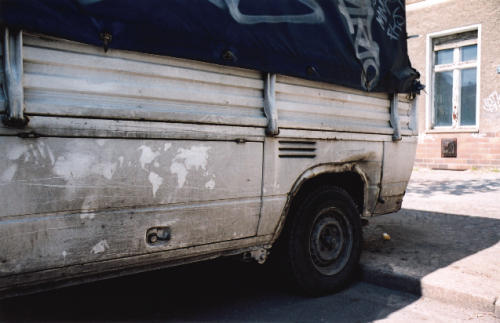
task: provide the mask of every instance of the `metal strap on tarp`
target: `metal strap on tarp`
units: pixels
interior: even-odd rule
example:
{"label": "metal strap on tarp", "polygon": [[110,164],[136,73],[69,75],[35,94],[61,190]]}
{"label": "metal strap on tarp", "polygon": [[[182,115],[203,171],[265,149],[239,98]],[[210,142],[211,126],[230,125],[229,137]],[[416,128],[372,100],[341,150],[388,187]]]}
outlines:
{"label": "metal strap on tarp", "polygon": [[410,106],[409,117],[410,117],[409,124],[409,129],[412,130],[412,134],[416,136],[417,134],[418,136],[418,113],[417,109],[418,105],[418,95],[414,95],[410,102]]}
{"label": "metal strap on tarp", "polygon": [[268,73],[266,76],[264,92],[264,113],[268,120],[268,124],[266,130],[266,135],[274,136],[279,134],[278,121],[278,115],[276,103],[275,88],[276,74],[272,74]]}
{"label": "metal strap on tarp", "polygon": [[2,118],[3,123],[7,126],[12,127],[23,127],[27,125],[29,120],[24,114],[23,72],[22,37],[22,30],[9,30],[9,28],[4,28],[4,35],[3,47],[4,59],[4,89],[7,106],[7,115]]}
{"label": "metal strap on tarp", "polygon": [[390,94],[390,114],[391,112],[390,121],[391,126],[394,130],[393,137],[392,136],[393,141],[398,141],[402,140],[400,122],[398,107],[398,94],[396,93],[394,94]]}

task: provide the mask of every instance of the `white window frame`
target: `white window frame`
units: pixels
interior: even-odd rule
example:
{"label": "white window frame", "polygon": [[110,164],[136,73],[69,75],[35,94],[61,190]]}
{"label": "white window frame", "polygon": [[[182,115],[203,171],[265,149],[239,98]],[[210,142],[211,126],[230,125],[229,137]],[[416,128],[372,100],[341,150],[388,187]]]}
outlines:
{"label": "white window frame", "polygon": [[[478,24],[427,34],[426,45],[426,76],[427,81],[426,114],[426,132],[479,132],[480,108],[480,93],[481,85],[480,81],[481,69],[481,25]],[[466,32],[477,31],[477,62],[470,64],[460,63],[460,69],[468,67],[477,67],[476,100],[476,124],[468,126],[460,126],[459,121],[455,127],[433,127],[434,109],[434,71],[435,52],[433,39]],[[476,44],[475,40],[454,43],[451,47],[457,47],[453,55],[458,55],[458,46],[466,46]],[[444,66],[439,66],[436,71],[449,70],[451,64]],[[458,85],[455,84],[455,78],[458,77],[458,73],[454,72],[454,87]],[[437,45],[443,49],[447,45]],[[457,61],[454,58],[454,63]]]}

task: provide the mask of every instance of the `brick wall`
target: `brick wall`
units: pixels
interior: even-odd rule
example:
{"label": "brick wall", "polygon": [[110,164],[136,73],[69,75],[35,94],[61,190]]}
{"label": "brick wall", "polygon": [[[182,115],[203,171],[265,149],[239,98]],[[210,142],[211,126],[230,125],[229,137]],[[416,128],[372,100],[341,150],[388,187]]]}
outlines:
{"label": "brick wall", "polygon": [[[468,169],[495,169],[500,170],[500,132],[496,133],[472,133],[424,134],[420,134],[416,157],[414,167],[419,168],[442,169],[455,169],[459,170]],[[457,157],[441,157],[441,138],[457,138]]]}

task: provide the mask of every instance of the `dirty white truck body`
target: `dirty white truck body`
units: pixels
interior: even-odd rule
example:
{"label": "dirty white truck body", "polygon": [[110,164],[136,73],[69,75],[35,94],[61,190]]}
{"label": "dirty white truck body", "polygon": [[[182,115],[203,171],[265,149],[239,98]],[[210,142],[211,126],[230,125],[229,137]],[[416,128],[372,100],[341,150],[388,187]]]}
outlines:
{"label": "dirty white truck body", "polygon": [[[0,114],[8,118],[7,97],[20,92],[29,123],[21,128],[0,126],[0,293],[3,297],[18,294],[29,289],[54,287],[250,251],[256,259],[278,238],[292,202],[302,189],[312,190],[325,182],[346,190],[356,203],[361,216],[370,216],[399,210],[413,164],[417,141],[415,102],[385,94],[374,94],[316,82],[180,59],[116,50],[105,51],[93,46],[23,33],[11,38],[10,52],[2,51],[1,61],[9,59],[10,69],[2,80],[0,95]],[[152,242],[147,235],[159,230],[158,239]]]}

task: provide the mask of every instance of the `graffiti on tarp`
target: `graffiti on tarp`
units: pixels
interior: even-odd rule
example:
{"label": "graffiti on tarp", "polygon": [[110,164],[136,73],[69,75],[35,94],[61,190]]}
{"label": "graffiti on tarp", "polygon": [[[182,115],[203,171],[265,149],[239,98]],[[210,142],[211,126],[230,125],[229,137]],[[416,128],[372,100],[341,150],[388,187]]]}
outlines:
{"label": "graffiti on tarp", "polygon": [[308,24],[323,23],[325,19],[324,14],[322,9],[315,0],[296,0],[313,10],[313,13],[298,15],[248,15],[242,14],[239,8],[239,4],[240,0],[207,0],[223,10],[227,7],[233,19],[239,23],[244,24],[273,23],[306,23]]}
{"label": "graffiti on tarp", "polygon": [[[363,73],[361,77],[361,83],[364,88],[368,90],[375,87],[378,83],[380,66],[379,55],[379,44],[373,40],[371,27],[374,14],[374,11],[370,0],[339,0],[339,9],[346,20],[350,32],[353,36],[355,32],[354,26],[357,26],[357,29],[355,39],[355,45],[356,57],[361,60],[363,67]],[[375,73],[369,80],[368,78],[368,70],[371,66]],[[350,6],[346,7],[346,1]]]}
{"label": "graffiti on tarp", "polygon": [[[386,30],[388,35],[390,39],[394,40],[398,40],[403,29],[402,28],[405,24],[405,19],[402,14],[404,11],[404,6],[400,0],[378,0],[378,5],[376,11],[377,13],[376,20],[379,24],[381,26],[382,30]],[[388,5],[393,2],[397,7],[392,9]],[[374,3],[377,3],[375,0]]]}
{"label": "graffiti on tarp", "polygon": [[484,98],[484,103],[483,107],[486,111],[491,112],[496,112],[500,111],[500,95],[496,92],[498,91],[494,91],[490,96],[485,99]]}
{"label": "graffiti on tarp", "polygon": [[[312,13],[295,15],[248,15],[242,14],[239,8],[239,4],[241,0],[207,0],[221,9],[228,8],[233,19],[239,23],[244,24],[273,23],[301,23],[310,24],[323,23],[325,19],[323,10],[315,0],[296,0],[312,10]],[[78,0],[81,4],[86,5],[102,2],[104,0]]]}

